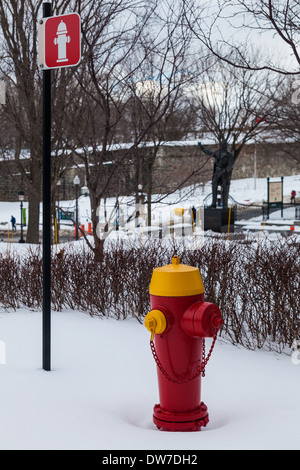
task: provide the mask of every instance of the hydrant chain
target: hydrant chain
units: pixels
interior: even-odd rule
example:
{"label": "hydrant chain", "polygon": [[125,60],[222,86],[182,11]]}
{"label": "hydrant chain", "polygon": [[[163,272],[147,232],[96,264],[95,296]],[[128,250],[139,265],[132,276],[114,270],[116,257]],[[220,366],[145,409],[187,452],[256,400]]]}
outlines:
{"label": "hydrant chain", "polygon": [[203,368],[202,373],[202,377],[205,377],[205,368],[210,358],[214,348],[217,339],[217,335],[218,334],[214,335],[212,345],[208,354],[206,358],[205,357],[205,341],[203,338],[203,345],[202,360],[203,360],[202,364]]}
{"label": "hydrant chain", "polygon": [[157,366],[168,381],[178,384],[184,383],[183,382],[176,379],[171,378],[165,370],[162,365],[157,355],[157,354],[154,343],[151,339],[150,342],[150,346],[152,351],[153,357],[157,365]]}
{"label": "hydrant chain", "polygon": [[201,367],[198,366],[195,374],[191,377],[187,377],[187,374],[180,376],[177,378],[172,378],[166,371],[160,361],[157,354],[154,342],[151,337],[150,341],[150,345],[153,357],[158,367],[167,380],[174,383],[178,384],[178,385],[189,382],[197,378],[202,374],[202,377],[205,377],[205,368],[210,358],[214,348],[217,338],[216,334],[213,339],[213,342],[207,357],[205,357],[205,340],[203,339],[202,362]]}

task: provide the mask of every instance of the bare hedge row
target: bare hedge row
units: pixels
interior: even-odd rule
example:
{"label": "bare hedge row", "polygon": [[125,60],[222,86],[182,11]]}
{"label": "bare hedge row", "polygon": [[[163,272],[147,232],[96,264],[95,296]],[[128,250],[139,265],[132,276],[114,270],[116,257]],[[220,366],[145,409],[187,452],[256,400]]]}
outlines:
{"label": "bare hedge row", "polygon": [[[91,315],[112,316],[118,319],[134,317],[142,322],[150,307],[148,290],[154,267],[169,264],[175,250],[183,263],[199,267],[204,283],[206,300],[217,304],[222,312],[224,323],[221,334],[235,344],[239,344],[252,349],[266,347],[280,351],[292,344],[294,339],[300,339],[300,266],[299,245],[295,238],[270,243],[266,242],[260,244],[232,242],[221,240],[211,240],[207,238],[201,249],[193,250],[181,243],[176,247],[163,241],[148,241],[142,245],[117,243],[107,247],[103,264],[95,263],[92,252],[87,249],[80,250],[70,247],[63,249],[58,257],[53,251],[52,297],[53,309],[59,311],[65,308],[80,310]],[[33,310],[41,309],[42,301],[42,258],[40,249],[31,250],[25,255],[8,252],[0,255],[0,305],[7,309],[16,309],[23,306]]]}

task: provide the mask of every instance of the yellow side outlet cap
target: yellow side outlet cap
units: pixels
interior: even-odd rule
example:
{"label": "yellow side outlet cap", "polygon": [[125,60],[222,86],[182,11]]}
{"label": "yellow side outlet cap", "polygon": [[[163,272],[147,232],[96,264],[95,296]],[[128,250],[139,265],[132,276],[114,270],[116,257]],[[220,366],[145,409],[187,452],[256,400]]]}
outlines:
{"label": "yellow side outlet cap", "polygon": [[154,269],[149,291],[151,295],[166,297],[180,297],[197,295],[204,293],[204,287],[199,269],[197,268],[181,264],[179,257],[175,256],[172,259],[172,264]]}
{"label": "yellow side outlet cap", "polygon": [[154,334],[161,334],[165,331],[167,327],[167,323],[165,315],[159,310],[158,309],[154,309],[147,314],[145,318],[145,323],[144,321],[145,326],[151,333],[151,340],[153,340],[154,336]]}

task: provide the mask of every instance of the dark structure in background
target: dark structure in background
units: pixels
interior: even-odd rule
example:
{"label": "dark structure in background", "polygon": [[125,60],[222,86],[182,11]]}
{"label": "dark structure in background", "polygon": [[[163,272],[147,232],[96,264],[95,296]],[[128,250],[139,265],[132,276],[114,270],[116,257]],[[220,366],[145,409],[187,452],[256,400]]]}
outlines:
{"label": "dark structure in background", "polygon": [[234,232],[234,224],[236,216],[234,209],[228,209],[228,201],[230,182],[230,175],[233,167],[234,161],[232,153],[227,150],[227,140],[221,140],[219,150],[212,151],[206,148],[199,142],[199,146],[205,154],[213,157],[214,161],[214,167],[212,179],[212,204],[210,207],[204,208],[204,230],[210,230],[221,233],[227,231]]}
{"label": "dark structure in background", "polygon": [[[153,171],[153,193],[159,193],[176,189],[179,181],[183,181],[192,173],[194,169],[199,168],[191,177],[187,179],[183,186],[204,184],[212,181],[214,163],[212,158],[201,153],[197,142],[180,142],[169,144],[161,144]],[[257,156],[254,160],[255,144],[249,144],[244,147],[233,167],[232,174],[232,179],[252,178],[256,172],[257,178],[277,177],[281,176],[296,175],[300,173],[300,162],[293,157],[300,154],[300,148],[299,144],[273,143],[256,143]],[[136,150],[133,150],[127,158],[123,158],[125,152],[122,148],[110,152],[104,165],[103,174],[104,180],[111,170],[111,166],[122,159],[122,164],[114,174],[110,184],[107,188],[106,197],[112,197],[118,195],[134,195],[140,183],[145,191],[147,179],[147,153],[152,147],[139,148],[140,168],[138,182],[136,175]],[[17,169],[13,159],[0,159],[0,201],[7,202],[18,201],[18,193],[24,186],[20,173]],[[85,180],[82,162],[74,153],[65,171],[60,179],[59,200],[75,200],[75,188],[73,182],[77,173],[83,183]],[[30,165],[30,154],[26,155],[26,150],[22,150],[22,159],[28,161],[28,172]],[[215,146],[206,145],[205,147],[213,151]],[[55,164],[55,156],[52,156],[52,163]],[[26,189],[25,201],[29,196]]]}
{"label": "dark structure in background", "polygon": [[[152,175],[152,194],[163,194],[174,191],[182,181],[182,187],[189,185],[194,185],[207,182],[211,179],[212,163],[206,155],[200,155],[198,146],[185,145],[184,143],[161,146],[156,157]],[[148,155],[152,151],[151,146],[138,148],[130,151],[120,148],[111,150],[107,155],[103,163],[100,183],[102,187],[109,181],[105,191],[105,197],[110,197],[134,195],[138,190],[138,186],[142,185],[142,192],[146,192],[148,177]],[[0,161],[0,201],[17,201],[19,188],[24,186],[20,175],[12,160]],[[73,153],[65,172],[60,178],[59,201],[76,199],[76,188],[72,182],[77,174],[84,186],[85,178],[84,166],[80,156]],[[99,157],[91,154],[91,162]],[[55,155],[52,155],[52,164],[55,164]],[[23,156],[23,161],[27,160],[25,150]],[[28,153],[28,168],[30,165],[30,159]],[[137,173],[137,160],[140,168]]]}
{"label": "dark structure in background", "polygon": [[228,200],[230,183],[230,175],[233,167],[234,161],[232,153],[228,151],[227,146],[228,145],[226,140],[222,140],[220,144],[220,148],[216,151],[212,151],[206,148],[199,142],[199,146],[203,152],[207,155],[212,156],[214,160],[214,168],[212,180],[212,194],[213,198],[211,208],[217,208],[217,202],[218,188],[220,188],[221,196],[220,200],[223,208],[227,208],[228,204]]}

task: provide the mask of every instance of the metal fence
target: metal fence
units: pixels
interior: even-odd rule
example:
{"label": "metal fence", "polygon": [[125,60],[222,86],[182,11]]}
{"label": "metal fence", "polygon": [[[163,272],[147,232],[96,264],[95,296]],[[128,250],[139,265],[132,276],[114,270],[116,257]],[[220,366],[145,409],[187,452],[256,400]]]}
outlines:
{"label": "metal fence", "polygon": [[[229,196],[229,204],[236,212],[236,221],[248,220],[253,219],[265,220],[266,218],[273,219],[282,219],[282,215],[284,219],[291,219],[300,220],[300,206],[295,204],[287,203],[283,203],[283,210],[279,207],[268,207],[268,203],[258,204],[244,204],[237,201],[231,196]],[[204,206],[209,206],[211,202],[212,198],[212,194],[209,194],[204,200]]]}
{"label": "metal fence", "polygon": [[269,210],[266,202],[263,206],[263,219],[267,218],[271,220],[279,219],[296,220],[300,218],[300,206],[298,205],[293,204],[289,203],[283,203],[283,205],[282,209],[279,207],[269,207]]}

